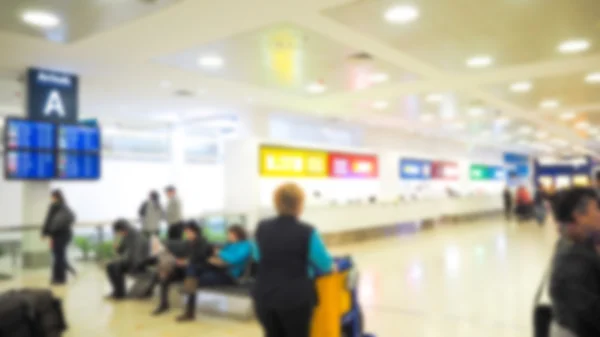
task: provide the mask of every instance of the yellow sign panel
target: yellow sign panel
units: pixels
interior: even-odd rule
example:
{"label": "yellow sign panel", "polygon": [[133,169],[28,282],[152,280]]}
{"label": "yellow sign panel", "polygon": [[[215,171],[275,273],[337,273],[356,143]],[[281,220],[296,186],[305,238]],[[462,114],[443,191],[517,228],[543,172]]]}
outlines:
{"label": "yellow sign panel", "polygon": [[260,150],[260,174],[264,177],[327,177],[328,173],[327,152],[319,151],[276,147],[262,146]]}

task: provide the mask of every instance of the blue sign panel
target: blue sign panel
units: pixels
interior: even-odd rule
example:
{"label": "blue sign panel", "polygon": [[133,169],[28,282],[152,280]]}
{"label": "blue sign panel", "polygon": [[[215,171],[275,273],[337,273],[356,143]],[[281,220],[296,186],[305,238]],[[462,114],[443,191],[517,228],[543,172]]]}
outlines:
{"label": "blue sign panel", "polygon": [[516,153],[504,153],[504,162],[508,164],[508,163],[513,164],[527,164],[529,161],[529,157],[526,155],[524,155]]}
{"label": "blue sign panel", "polygon": [[55,135],[56,129],[55,125],[51,123],[41,122],[19,119],[10,118],[6,120],[5,133],[5,144],[8,149],[19,149],[42,150],[51,150],[55,148]]}
{"label": "blue sign panel", "polygon": [[404,158],[400,160],[400,175],[401,179],[412,180],[423,180],[430,179],[432,170],[430,161],[415,159],[410,159]]}
{"label": "blue sign panel", "polygon": [[47,180],[55,177],[55,173],[56,166],[54,153],[50,152],[24,151],[6,151],[4,160],[5,168],[5,179],[12,179],[35,180]]}
{"label": "blue sign panel", "polygon": [[27,83],[27,115],[29,119],[35,120],[68,123],[75,123],[78,119],[78,77],[74,75],[48,70],[31,68],[28,72]]}
{"label": "blue sign panel", "polygon": [[488,166],[489,174],[489,179],[494,180],[503,180],[506,178],[506,174],[504,168],[500,167],[493,166],[489,167]]}
{"label": "blue sign panel", "polygon": [[100,132],[99,128],[79,125],[60,125],[58,129],[58,141],[60,150],[73,151],[96,152],[100,150]]}
{"label": "blue sign panel", "polygon": [[58,157],[58,177],[62,179],[85,180],[94,180],[100,178],[100,158],[98,154],[68,153],[61,153]]}
{"label": "blue sign panel", "polygon": [[536,160],[535,165],[536,179],[541,175],[555,176],[560,175],[590,175],[592,170],[592,160],[588,157],[576,157],[572,158],[564,158],[560,160],[545,162],[541,160]]}

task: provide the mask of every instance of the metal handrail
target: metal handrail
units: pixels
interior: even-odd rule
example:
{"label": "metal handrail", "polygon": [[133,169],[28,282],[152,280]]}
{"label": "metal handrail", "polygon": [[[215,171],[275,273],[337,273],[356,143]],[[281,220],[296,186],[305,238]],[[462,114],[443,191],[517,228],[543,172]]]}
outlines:
{"label": "metal handrail", "polygon": [[[30,224],[26,225],[18,225],[0,226],[0,233],[7,232],[14,232],[34,230],[41,230],[43,226],[40,224]],[[73,227],[74,229],[79,228],[95,228],[105,226],[113,223],[117,219],[95,222],[76,222]],[[244,214],[240,213],[228,213],[209,212],[199,215],[193,216],[185,218],[192,219],[199,219],[208,217],[213,216],[239,216],[244,218]],[[141,219],[138,218],[134,219],[124,219],[133,224],[137,224],[141,223]]]}

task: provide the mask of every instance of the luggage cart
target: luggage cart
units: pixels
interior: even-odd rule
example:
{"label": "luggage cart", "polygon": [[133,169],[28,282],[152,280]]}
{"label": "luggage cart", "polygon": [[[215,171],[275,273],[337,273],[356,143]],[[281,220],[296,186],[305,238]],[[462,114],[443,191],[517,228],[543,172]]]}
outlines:
{"label": "luggage cart", "polygon": [[313,330],[313,337],[333,336],[338,337],[375,337],[372,335],[364,333],[364,320],[358,297],[358,272],[351,257],[347,256],[335,258],[336,272],[331,274],[319,275],[317,283],[317,287],[319,292],[320,303],[315,315]]}

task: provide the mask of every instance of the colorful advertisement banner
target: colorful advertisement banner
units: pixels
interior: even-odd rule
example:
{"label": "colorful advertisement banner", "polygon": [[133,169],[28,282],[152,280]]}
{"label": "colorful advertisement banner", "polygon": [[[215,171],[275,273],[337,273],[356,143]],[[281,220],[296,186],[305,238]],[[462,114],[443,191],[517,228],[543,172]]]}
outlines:
{"label": "colorful advertisement banner", "polygon": [[260,175],[266,177],[305,177],[322,178],[328,176],[328,153],[323,151],[308,150],[289,148],[261,146],[260,151]]}
{"label": "colorful advertisement banner", "polygon": [[430,161],[422,160],[418,159],[402,158],[400,161],[400,175],[401,179],[410,180],[426,180],[431,178],[432,170],[432,166]]}
{"label": "colorful advertisement banner", "polygon": [[451,162],[436,161],[432,163],[432,178],[435,179],[454,180],[458,179],[460,175],[459,168],[457,163]]}
{"label": "colorful advertisement banner", "polygon": [[373,178],[378,176],[378,160],[377,156],[373,155],[342,153],[329,153],[324,151],[281,147],[264,145],[260,147],[260,174],[262,177],[319,178]]}
{"label": "colorful advertisement banner", "polygon": [[374,178],[378,176],[378,161],[376,156],[372,155],[353,154],[343,153],[329,153],[329,176],[335,178]]}
{"label": "colorful advertisement banner", "polygon": [[470,179],[478,181],[487,180],[501,180],[505,178],[505,170],[501,167],[482,165],[474,165],[476,164],[470,166]]}

